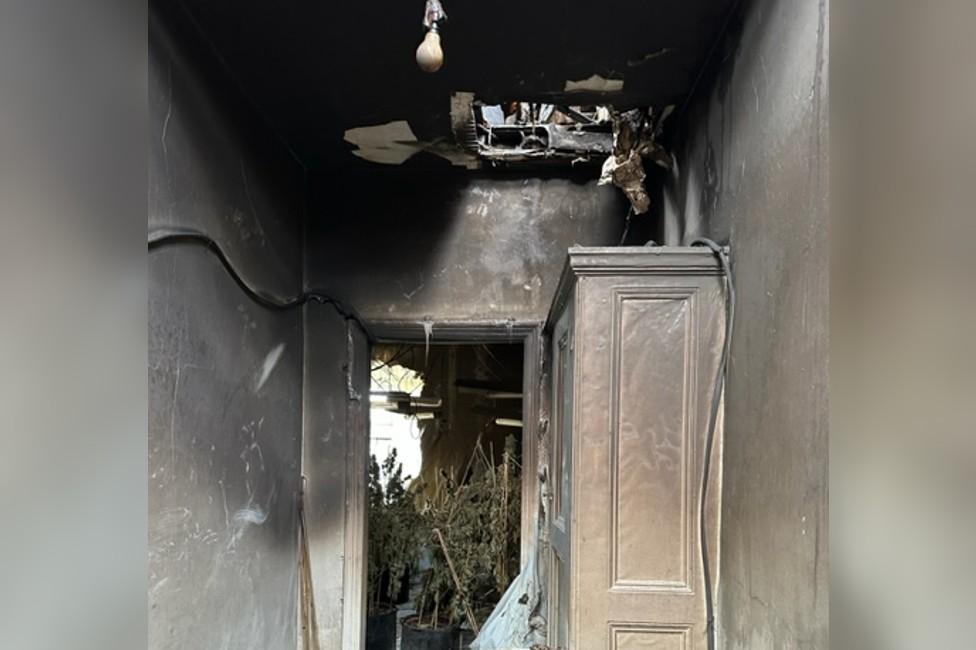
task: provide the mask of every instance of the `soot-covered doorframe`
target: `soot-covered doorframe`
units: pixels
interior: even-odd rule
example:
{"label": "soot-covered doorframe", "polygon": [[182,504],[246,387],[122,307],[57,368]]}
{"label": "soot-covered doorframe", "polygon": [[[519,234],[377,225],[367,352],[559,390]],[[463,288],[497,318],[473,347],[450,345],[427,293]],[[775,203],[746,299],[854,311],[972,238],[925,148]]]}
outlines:
{"label": "soot-covered doorframe", "polygon": [[[541,399],[540,388],[543,354],[541,339],[541,323],[533,321],[463,321],[443,322],[434,320],[422,321],[387,321],[375,320],[368,323],[374,339],[371,343],[406,343],[423,344],[427,342],[458,344],[517,342],[523,345],[523,468],[523,495],[538,494],[538,475],[536,469],[539,459],[538,446]],[[521,566],[525,565],[529,551],[535,544],[535,524],[539,511],[537,499],[523,498],[521,558]]]}
{"label": "soot-covered doorframe", "polygon": [[[540,514],[540,489],[538,472],[541,410],[541,386],[543,355],[542,324],[538,322],[494,321],[467,321],[439,322],[435,320],[417,321],[388,321],[377,320],[367,322],[373,339],[370,343],[453,344],[498,343],[507,342],[522,344],[524,357],[522,385],[523,397],[522,462],[522,502],[520,567],[524,568],[531,554],[536,551],[538,530],[537,521]],[[358,553],[350,553],[346,560],[357,575],[365,572],[367,534],[364,517],[362,521],[363,531],[356,538],[362,543]],[[347,457],[347,472],[358,472],[367,465],[368,445],[356,445],[358,455]],[[348,620],[365,620],[364,599],[357,597],[346,603],[356,611],[348,612]],[[364,496],[361,503],[348,505],[352,508],[367,508]]]}

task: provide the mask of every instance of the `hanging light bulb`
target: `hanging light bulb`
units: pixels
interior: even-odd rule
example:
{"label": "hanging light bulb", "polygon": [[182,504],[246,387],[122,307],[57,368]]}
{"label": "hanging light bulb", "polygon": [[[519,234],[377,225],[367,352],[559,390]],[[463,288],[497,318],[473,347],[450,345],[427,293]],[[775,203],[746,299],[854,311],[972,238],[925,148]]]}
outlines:
{"label": "hanging light bulb", "polygon": [[430,73],[437,72],[443,64],[443,51],[440,44],[440,37],[436,26],[427,32],[423,40],[416,50],[416,59],[419,67],[424,71]]}
{"label": "hanging light bulb", "polygon": [[440,42],[439,25],[448,19],[439,0],[427,0],[423,23],[427,31],[423,40],[416,50],[416,59],[419,67],[424,71],[430,73],[437,72],[443,64],[444,57]]}

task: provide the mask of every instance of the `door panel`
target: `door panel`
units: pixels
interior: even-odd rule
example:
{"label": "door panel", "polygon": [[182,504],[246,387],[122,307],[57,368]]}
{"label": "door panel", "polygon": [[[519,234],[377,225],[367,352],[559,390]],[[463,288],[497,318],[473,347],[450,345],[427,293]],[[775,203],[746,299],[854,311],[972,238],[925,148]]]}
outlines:
{"label": "door panel", "polygon": [[609,546],[612,571],[611,588],[617,591],[637,590],[652,591],[670,590],[691,591],[689,563],[693,542],[693,519],[690,509],[694,496],[691,443],[687,393],[696,356],[692,343],[695,310],[693,294],[662,295],[658,292],[637,290],[615,292],[610,347],[610,428],[611,534]]}
{"label": "door panel", "polygon": [[[578,282],[575,349],[578,378],[582,378],[575,391],[576,408],[574,517],[572,533],[575,592],[574,648],[671,649],[691,650],[703,647],[705,629],[698,524],[698,501],[703,461],[702,453],[720,341],[721,287],[717,278],[643,275],[582,277]],[[710,484],[710,497],[717,500],[717,484]]]}

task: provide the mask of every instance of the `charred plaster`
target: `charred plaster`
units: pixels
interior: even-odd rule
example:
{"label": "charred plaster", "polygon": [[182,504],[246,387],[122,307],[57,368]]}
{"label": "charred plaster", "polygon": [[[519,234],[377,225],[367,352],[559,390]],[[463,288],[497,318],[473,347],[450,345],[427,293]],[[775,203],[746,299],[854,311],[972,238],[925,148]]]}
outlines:
{"label": "charred plaster", "polygon": [[313,202],[309,223],[306,257],[308,285],[326,291],[354,305],[367,320],[488,320],[543,321],[546,315],[569,245],[609,245],[619,241],[628,204],[616,187],[598,187],[589,170],[573,174],[470,174],[445,166],[439,175],[403,169],[381,172],[313,175],[311,191]]}
{"label": "charred plaster", "polygon": [[[614,7],[550,30],[551,6],[527,5],[521,20],[497,25],[476,20],[452,33],[458,48],[445,36],[449,62],[441,77],[423,77],[399,51],[413,51],[417,36],[399,28],[411,20],[408,6],[349,3],[294,11],[252,3],[237,6],[200,2],[190,22],[178,3],[164,11],[186,33],[207,32],[201,43],[173,42],[157,16],[153,19],[151,53],[150,229],[191,226],[211,233],[249,284],[272,293],[292,296],[303,281],[355,305],[367,319],[426,322],[437,332],[436,320],[543,321],[568,247],[618,243],[627,206],[615,188],[596,186],[592,174],[465,174],[434,155],[419,153],[393,172],[379,172],[360,160],[340,173],[330,164],[351,159],[341,137],[347,128],[402,119],[424,141],[447,131],[450,94],[462,86],[483,95],[544,100],[565,91],[566,80],[624,78],[620,99],[643,105],[683,102],[728,4],[697,2],[671,14],[649,4],[640,18],[620,23]],[[637,219],[627,241],[684,243],[700,233],[731,242],[741,301],[726,403],[726,450],[719,620],[727,648],[826,647],[826,297],[823,169],[826,155],[826,5],[786,0],[755,0],[739,7],[690,101],[676,114],[675,165],[664,175],[663,238],[653,218]],[[345,422],[360,419],[347,398],[349,351],[321,339],[335,315],[322,309],[306,316],[321,329],[310,335],[296,315],[269,315],[247,303],[214,260],[199,251],[170,251],[150,262],[150,441],[151,647],[294,647],[297,582],[295,501],[302,413],[317,444],[344,446]],[[274,132],[249,107],[249,97],[309,163],[324,163],[309,180],[312,206],[304,252],[301,234],[305,172]],[[338,510],[323,514],[322,538],[352,544]],[[302,407],[302,355],[307,377],[326,377],[324,386],[342,393],[334,400],[305,387],[309,408]],[[341,554],[324,547],[323,571],[341,571]],[[351,25],[378,28],[372,39],[361,39]],[[321,66],[341,54],[358,65]],[[214,59],[217,70],[197,69],[196,62]],[[587,43],[566,57],[564,43]],[[323,620],[335,635],[340,621]],[[340,98],[328,88],[352,88]]]}
{"label": "charred plaster", "polygon": [[[294,650],[297,640],[298,601],[297,502],[300,483],[303,342],[301,312],[272,313],[250,301],[211,252],[200,246],[175,246],[152,251],[149,256],[149,609],[149,648],[250,648]],[[212,236],[247,283],[271,295],[292,296],[300,290],[304,170],[219,73],[207,67],[207,50],[187,36],[194,32],[177,10],[155,10],[150,27],[150,84],[149,233],[189,227]]]}
{"label": "charred plaster", "polygon": [[213,237],[243,278],[254,288],[278,296],[293,296],[301,280],[301,225],[304,214],[304,170],[287,147],[252,110],[230,82],[179,6],[154,7],[150,31],[149,97],[151,124],[149,146],[149,232],[156,233],[179,227],[199,230]]}
{"label": "charred plaster", "polygon": [[679,244],[702,234],[730,244],[739,302],[725,400],[725,445],[719,610],[720,648],[828,648],[827,567],[827,348],[826,109],[827,5],[796,0],[758,0],[739,7],[695,94],[679,118],[674,144],[677,163],[666,183],[663,200],[667,241]]}
{"label": "charred plaster", "polygon": [[446,63],[436,75],[420,71],[413,55],[424,34],[421,24],[423,3],[389,1],[297,4],[286,7],[251,2],[237,3],[197,0],[185,4],[246,93],[299,153],[309,168],[349,164],[351,147],[341,145],[345,130],[406,119],[417,139],[427,142],[451,135],[450,111],[452,93],[463,89],[488,100],[550,101],[571,94],[574,103],[602,103],[608,96],[621,106],[663,106],[683,102],[730,8],[733,0],[690,0],[680,3],[637,3],[626,0],[609,0],[596,4],[575,0],[522,3],[506,14],[489,5],[462,2],[444,3],[450,19],[441,32]]}

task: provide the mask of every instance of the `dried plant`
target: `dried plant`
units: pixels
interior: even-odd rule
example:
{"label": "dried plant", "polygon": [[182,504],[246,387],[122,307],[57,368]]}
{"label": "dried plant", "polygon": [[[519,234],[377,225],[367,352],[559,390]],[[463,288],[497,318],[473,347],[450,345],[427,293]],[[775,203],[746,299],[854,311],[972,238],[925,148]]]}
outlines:
{"label": "dried plant", "polygon": [[515,438],[508,437],[500,465],[494,465],[492,449],[487,453],[478,443],[470,465],[470,475],[465,483],[460,482],[451,474],[442,471],[437,478],[438,484],[433,497],[427,499],[422,510],[425,527],[433,535],[435,531],[442,531],[443,549],[438,538],[432,540],[432,567],[418,603],[418,616],[421,626],[437,627],[443,620],[454,625],[467,618],[477,629],[519,570],[521,508],[520,468],[515,451]]}
{"label": "dried plant", "polygon": [[397,462],[396,450],[392,449],[380,468],[375,456],[370,457],[368,484],[369,509],[368,514],[368,540],[367,544],[368,564],[367,574],[368,604],[370,612],[376,612],[383,604],[393,604],[407,569],[416,563],[423,540],[424,531],[421,520],[405,487],[405,482],[411,478],[402,474],[402,464]]}

